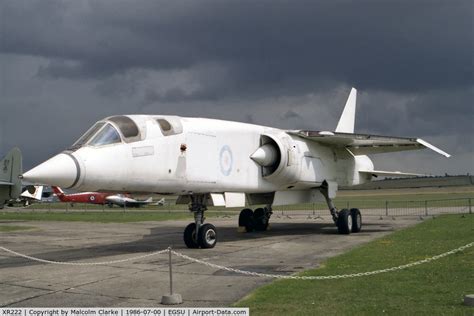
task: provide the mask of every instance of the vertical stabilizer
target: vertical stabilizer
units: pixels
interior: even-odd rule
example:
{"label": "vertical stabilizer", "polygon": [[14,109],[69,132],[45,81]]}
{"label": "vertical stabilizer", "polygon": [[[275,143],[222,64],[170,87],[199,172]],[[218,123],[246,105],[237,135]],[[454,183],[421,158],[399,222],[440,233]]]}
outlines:
{"label": "vertical stabilizer", "polygon": [[350,133],[354,133],[355,118],[357,91],[355,88],[352,88],[339,121],[335,130],[335,132]]}
{"label": "vertical stabilizer", "polygon": [[53,186],[51,187],[54,193],[58,198],[61,202],[69,202],[69,200],[60,187]]}
{"label": "vertical stabilizer", "polygon": [[13,148],[0,162],[0,209],[7,200],[18,198],[21,193],[21,181],[19,177],[22,172],[22,160],[21,151],[17,148]]}

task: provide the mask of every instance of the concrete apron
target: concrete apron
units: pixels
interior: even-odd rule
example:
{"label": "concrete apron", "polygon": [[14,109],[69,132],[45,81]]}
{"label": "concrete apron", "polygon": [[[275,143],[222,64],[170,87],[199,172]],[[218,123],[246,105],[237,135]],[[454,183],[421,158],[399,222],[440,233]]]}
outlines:
{"label": "concrete apron", "polygon": [[[145,222],[121,224],[62,222],[3,222],[2,225],[26,225],[38,228],[33,230],[2,233],[0,245],[13,250],[45,259],[60,261],[101,262],[127,258],[166,248],[171,245],[173,249],[189,256],[221,265],[248,271],[276,274],[289,274],[316,267],[324,260],[394,231],[420,222],[419,217],[380,220],[377,216],[363,218],[364,224],[362,233],[347,235],[338,235],[330,218],[310,219],[305,216],[293,216],[289,218],[271,218],[271,229],[267,232],[237,233],[237,216],[232,218],[210,218],[208,222],[214,223],[218,231],[218,242],[216,248],[203,250],[184,248],[182,233],[188,221]],[[39,263],[0,252],[0,306],[49,307],[133,307],[159,306],[163,296],[169,295],[168,253],[124,263],[109,264],[104,266],[68,266]],[[240,275],[189,262],[175,256],[173,260],[173,291],[182,295],[183,304],[178,306],[204,306],[221,307],[230,305],[258,287],[272,281],[271,279]]]}

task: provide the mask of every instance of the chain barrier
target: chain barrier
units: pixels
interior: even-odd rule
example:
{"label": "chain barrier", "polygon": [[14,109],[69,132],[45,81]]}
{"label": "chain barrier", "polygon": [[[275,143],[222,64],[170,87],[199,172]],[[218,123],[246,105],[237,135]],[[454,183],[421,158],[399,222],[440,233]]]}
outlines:
{"label": "chain barrier", "polygon": [[357,277],[373,275],[388,272],[405,269],[411,267],[437,260],[447,256],[461,251],[473,246],[474,242],[468,244],[450,251],[425,259],[399,266],[390,268],[373,271],[358,273],[338,275],[320,276],[304,276],[288,275],[270,274],[247,271],[222,266],[205,261],[193,258],[175,251],[171,252],[181,258],[214,268],[236,273],[246,275],[261,277],[281,279],[306,280],[321,280],[340,279]]}
{"label": "chain barrier", "polygon": [[103,265],[121,263],[129,261],[141,259],[152,256],[168,252],[170,249],[166,249],[159,251],[153,252],[142,255],[124,259],[110,261],[102,262],[71,262],[55,261],[38,258],[31,256],[23,254],[17,252],[4,247],[0,247],[0,249],[17,256],[25,258],[34,261],[51,264],[63,265],[82,266],[86,266]]}
{"label": "chain barrier", "polygon": [[394,267],[378,270],[366,272],[349,274],[322,276],[305,276],[287,275],[260,273],[232,268],[215,264],[202,260],[191,257],[175,251],[169,248],[159,251],[149,253],[142,255],[124,259],[104,262],[66,262],[47,260],[19,253],[4,247],[0,247],[1,250],[30,260],[44,263],[64,265],[83,266],[87,266],[102,265],[118,263],[141,259],[152,256],[169,252],[183,259],[210,267],[240,274],[245,275],[260,277],[282,279],[305,280],[322,280],[341,279],[373,275],[400,270],[430,262],[443,258],[447,256],[464,250],[474,245],[474,241],[470,243],[450,251],[428,258],[414,262]]}

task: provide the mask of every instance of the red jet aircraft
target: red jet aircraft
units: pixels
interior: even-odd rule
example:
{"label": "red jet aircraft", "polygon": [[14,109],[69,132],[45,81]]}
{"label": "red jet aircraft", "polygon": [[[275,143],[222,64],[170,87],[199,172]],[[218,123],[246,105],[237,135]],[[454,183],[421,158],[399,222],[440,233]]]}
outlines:
{"label": "red jet aircraft", "polygon": [[[151,197],[146,200],[137,200],[132,198],[127,194],[102,193],[96,192],[87,192],[71,194],[66,194],[58,187],[52,186],[53,191],[57,196],[61,202],[76,203],[87,203],[104,205],[106,204],[111,207],[115,204],[121,207],[139,207],[145,205],[151,204],[153,201]],[[155,204],[158,205],[164,205],[164,198]]]}
{"label": "red jet aircraft", "polygon": [[111,205],[110,201],[106,200],[106,196],[107,197],[114,194],[110,193],[89,192],[70,194],[66,194],[58,187],[52,186],[53,191],[57,196],[61,202],[76,203],[85,203],[100,204],[102,205],[107,204]]}

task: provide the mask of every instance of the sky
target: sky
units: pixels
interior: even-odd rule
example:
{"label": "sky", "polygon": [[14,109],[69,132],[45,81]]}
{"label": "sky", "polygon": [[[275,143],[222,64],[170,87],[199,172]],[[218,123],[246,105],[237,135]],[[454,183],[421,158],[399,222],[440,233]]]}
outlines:
{"label": "sky", "polygon": [[474,173],[474,127],[473,24],[474,6],[472,1],[407,0],[247,1],[157,1],[141,0],[127,1],[1,0],[0,5],[0,156],[16,145],[23,151],[25,171],[68,147],[97,120],[115,114],[169,114],[192,117],[206,117],[245,122],[287,129],[334,130],[351,87],[359,90],[355,132],[395,136],[420,137],[454,155],[447,159],[428,150],[377,155],[372,156],[376,169],[393,170],[439,175]]}

